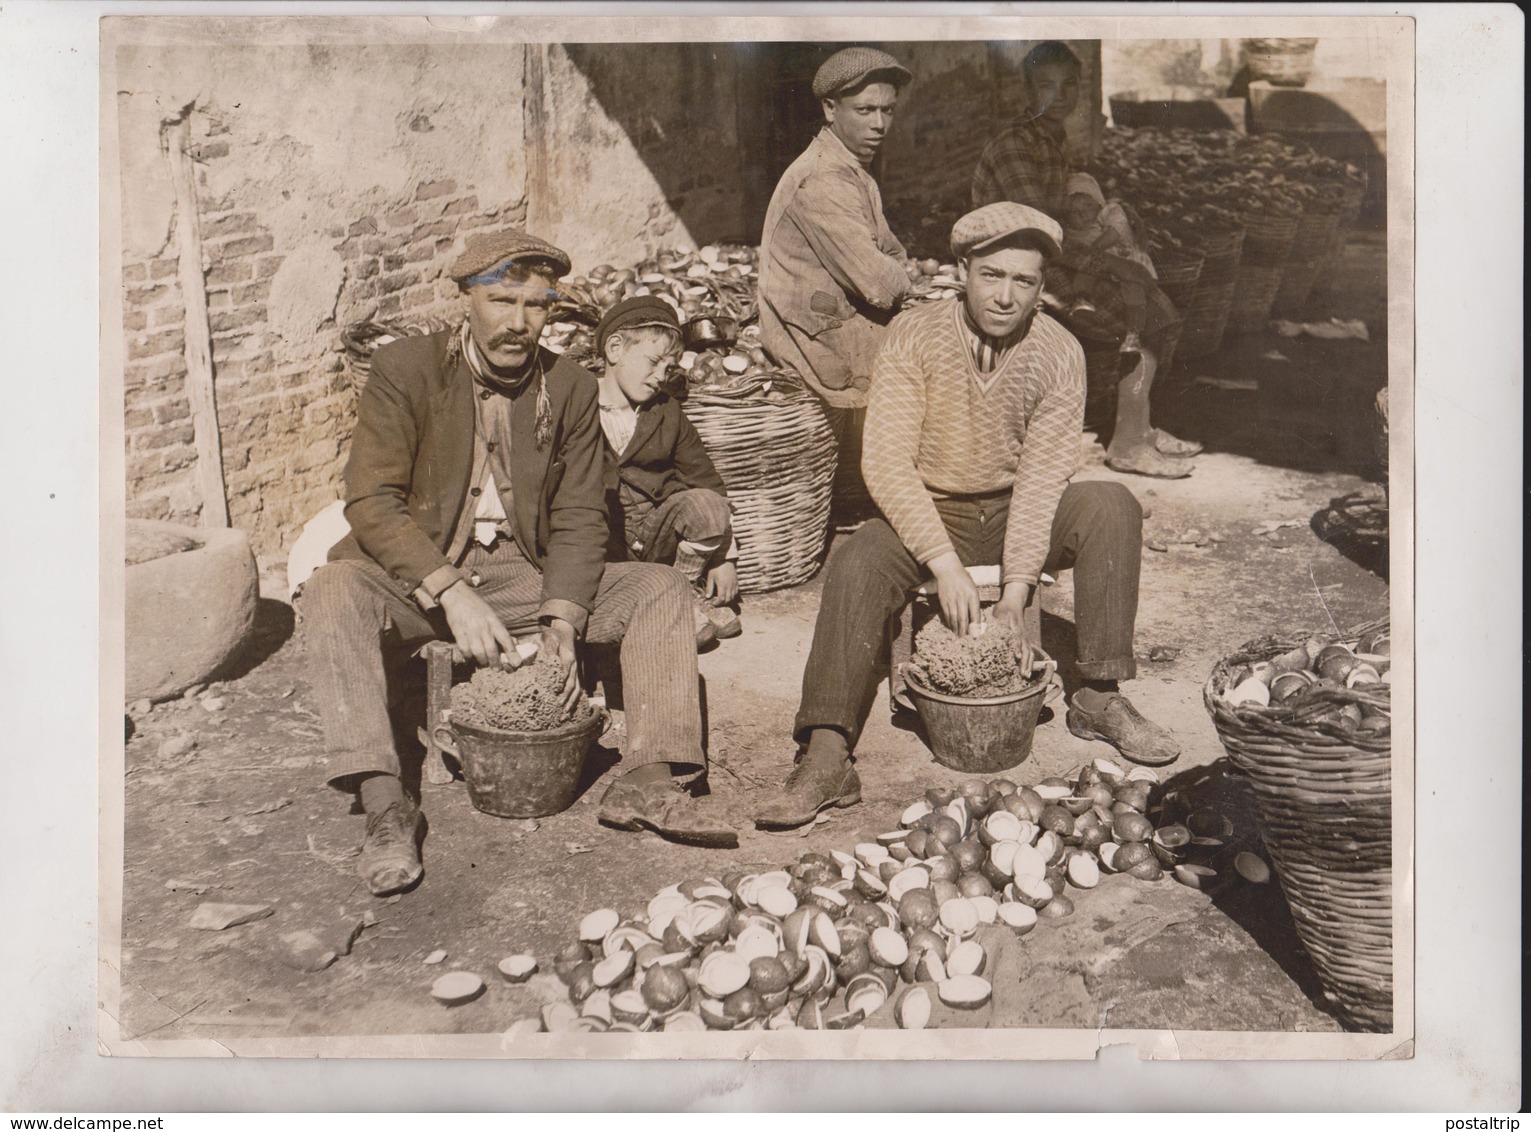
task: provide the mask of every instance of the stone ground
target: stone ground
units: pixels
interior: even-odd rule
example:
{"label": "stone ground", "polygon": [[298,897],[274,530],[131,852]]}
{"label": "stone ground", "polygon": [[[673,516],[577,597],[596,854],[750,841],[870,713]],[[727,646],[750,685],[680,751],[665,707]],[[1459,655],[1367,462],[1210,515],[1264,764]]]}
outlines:
{"label": "stone ground", "polygon": [[[954,785],[965,777],[937,764],[918,735],[891,723],[884,694],[874,706],[860,752],[865,801],[801,833],[765,834],[743,822],[737,851],[703,851],[598,826],[594,805],[617,761],[603,750],[570,810],[532,825],[484,816],[470,807],[463,783],[424,787],[426,882],[404,898],[373,899],[352,873],[362,822],[325,786],[319,727],[303,676],[302,646],[279,577],[269,577],[250,649],[204,699],[180,699],[128,719],[120,1020],[123,1038],[270,1038],[355,1034],[496,1033],[563,992],[550,975],[513,988],[496,976],[498,959],[525,950],[549,962],[588,910],[639,908],[666,883],[793,862],[804,850],[846,849],[896,825],[899,812],[931,786]],[[1092,451],[1083,476],[1124,481],[1148,509],[1145,547],[1137,638],[1139,677],[1124,688],[1145,713],[1177,734],[1185,753],[1167,773],[1176,788],[1221,799],[1253,846],[1256,833],[1200,697],[1214,662],[1252,636],[1369,619],[1387,611],[1386,559],[1319,540],[1312,523],[1331,500],[1377,480],[1373,396],[1386,380],[1384,246],[1379,236],[1353,241],[1332,294],[1312,300],[1309,317],[1361,317],[1372,331],[1369,342],[1249,335],[1161,385],[1157,422],[1209,445],[1193,478],[1172,483],[1114,476]],[[968,1025],[1335,1031],[1277,885],[1234,884],[1214,893],[1114,876],[1076,898],[1077,912],[1008,946],[993,1006]],[[791,750],[787,737],[819,596],[819,582],[746,600],[744,636],[702,656],[714,796],[741,812],[788,772]],[[1064,772],[1112,748],[1072,738],[1058,714],[1042,721],[1030,759],[1007,775],[1024,783]],[[305,928],[330,939],[368,912],[371,920],[348,955],[316,974],[284,964],[280,936]],[[1044,646],[1065,663],[1073,641],[1068,575],[1044,593]],[[187,922],[202,901],[271,905],[273,916],[223,931],[195,931]],[[433,978],[448,969],[476,970],[490,986],[473,1004],[446,1010],[428,995]],[[1174,541],[1192,529],[1222,537],[1203,547]],[[1256,389],[1219,388],[1200,379],[1253,379]],[[422,962],[436,948],[449,954],[439,967]],[[1287,519],[1293,523],[1267,535],[1256,528]],[[1161,646],[1174,659],[1148,659]]]}

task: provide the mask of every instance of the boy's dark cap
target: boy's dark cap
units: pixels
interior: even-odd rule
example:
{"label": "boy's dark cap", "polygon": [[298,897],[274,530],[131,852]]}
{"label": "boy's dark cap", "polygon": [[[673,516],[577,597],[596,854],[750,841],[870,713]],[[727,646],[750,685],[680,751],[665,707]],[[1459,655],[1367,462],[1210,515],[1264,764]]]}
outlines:
{"label": "boy's dark cap", "polygon": [[618,330],[642,327],[661,327],[672,331],[678,336],[680,332],[680,324],[674,308],[661,298],[652,295],[631,297],[613,306],[603,316],[595,329],[595,342],[597,353],[604,356],[604,347],[609,336]]}

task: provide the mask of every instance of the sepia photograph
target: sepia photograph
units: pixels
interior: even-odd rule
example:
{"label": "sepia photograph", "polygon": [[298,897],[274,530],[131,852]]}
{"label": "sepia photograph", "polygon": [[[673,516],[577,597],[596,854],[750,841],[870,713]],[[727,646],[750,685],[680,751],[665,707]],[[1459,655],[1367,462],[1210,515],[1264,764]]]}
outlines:
{"label": "sepia photograph", "polygon": [[1363,16],[1051,17],[108,16],[100,24],[102,573],[122,638],[101,651],[100,1047],[113,1056],[1084,1059],[1114,1041],[1154,1058],[1409,1059],[1415,1035],[1414,23],[1382,12]]}

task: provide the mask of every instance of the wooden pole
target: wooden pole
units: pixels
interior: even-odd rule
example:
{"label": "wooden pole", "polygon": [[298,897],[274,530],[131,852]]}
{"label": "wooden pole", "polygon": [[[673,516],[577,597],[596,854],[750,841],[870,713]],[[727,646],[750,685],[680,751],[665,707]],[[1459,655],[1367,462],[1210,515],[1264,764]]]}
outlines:
{"label": "wooden pole", "polygon": [[548,121],[545,100],[545,88],[549,49],[546,44],[529,43],[524,46],[523,62],[523,125],[526,178],[525,190],[527,202],[526,227],[528,231],[550,239],[549,224],[551,210],[549,156],[547,142]]}
{"label": "wooden pole", "polygon": [[202,247],[196,203],[195,172],[187,151],[190,143],[190,107],[177,118],[167,120],[162,127],[162,142],[167,153],[176,203],[176,238],[179,267],[178,278],[184,306],[184,355],[186,366],[186,389],[193,423],[198,486],[201,499],[201,525],[206,528],[230,526],[221,455],[221,438],[216,411],[210,328],[202,260]]}

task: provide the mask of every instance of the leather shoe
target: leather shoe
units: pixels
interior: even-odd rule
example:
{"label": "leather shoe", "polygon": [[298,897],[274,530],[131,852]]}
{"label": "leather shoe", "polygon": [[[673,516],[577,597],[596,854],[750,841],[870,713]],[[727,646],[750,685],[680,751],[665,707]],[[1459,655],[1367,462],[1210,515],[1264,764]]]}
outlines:
{"label": "leather shoe", "polygon": [[403,891],[414,885],[424,875],[419,850],[421,815],[414,805],[406,801],[392,803],[380,813],[367,815],[366,831],[357,866],[358,875],[365,880],[373,896],[384,896]]}
{"label": "leather shoe", "polygon": [[739,615],[726,605],[708,606],[707,615],[719,640],[726,640],[736,638],[742,635],[742,623]]}
{"label": "leather shoe", "polygon": [[788,829],[805,825],[827,808],[852,806],[861,800],[861,783],[853,766],[847,764],[831,769],[810,765],[807,760],[800,760],[776,796],[757,808],[752,816],[758,826],[768,829]]}
{"label": "leather shoe", "polygon": [[1149,767],[1173,763],[1180,755],[1179,745],[1166,730],[1143,717],[1124,695],[1084,688],[1075,693],[1066,715],[1068,730],[1077,737],[1088,740],[1102,740],[1114,746],[1126,759]]}
{"label": "leather shoe", "polygon": [[691,796],[674,782],[630,783],[618,779],[609,786],[601,799],[597,817],[602,824],[629,831],[647,829],[669,839],[708,847],[737,848],[738,834],[732,826],[709,812],[710,808]]}

